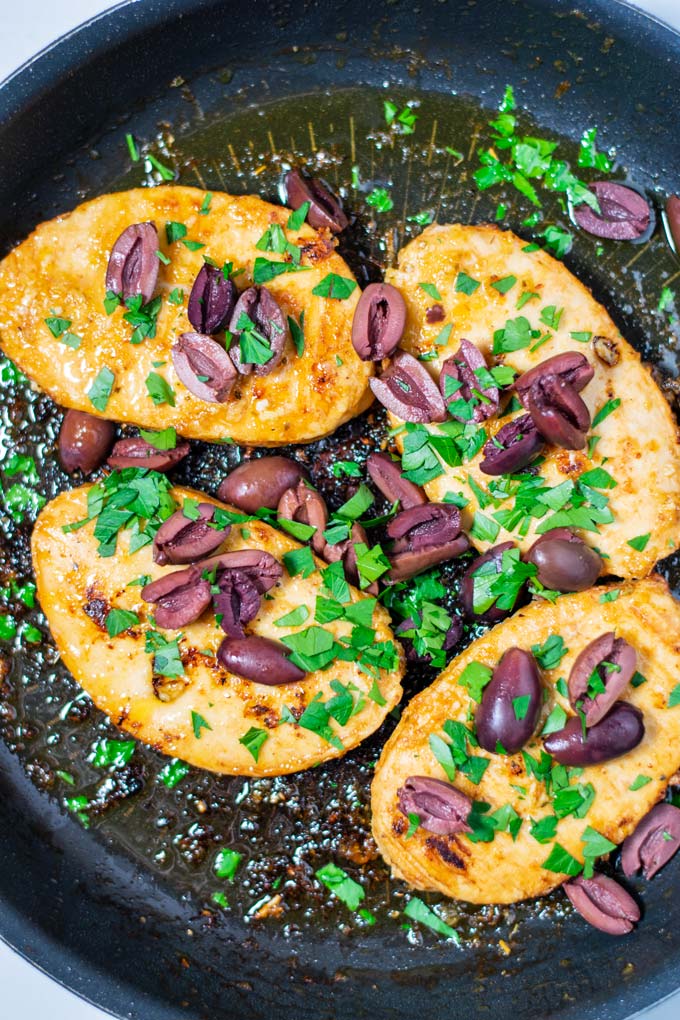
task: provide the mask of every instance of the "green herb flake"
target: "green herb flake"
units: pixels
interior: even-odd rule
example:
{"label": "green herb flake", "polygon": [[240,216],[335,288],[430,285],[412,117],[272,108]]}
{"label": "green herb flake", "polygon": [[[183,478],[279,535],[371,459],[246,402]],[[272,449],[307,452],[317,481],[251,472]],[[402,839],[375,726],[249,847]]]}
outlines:
{"label": "green herb flake", "polygon": [[404,915],[410,919],[424,925],[435,932],[453,940],[458,946],[460,943],[460,938],[456,930],[445,922],[429,907],[422,900],[417,897],[412,897],[404,910]]}
{"label": "green herb flake", "polygon": [[305,201],[295,210],[291,212],[286,223],[286,229],[293,231],[299,231],[304,223],[312,203],[309,201]]}
{"label": "green herb flake", "polygon": [[301,604],[285,615],[280,617],[274,621],[275,626],[280,627],[296,627],[301,625],[306,622],[310,615],[309,610],[305,605]]}
{"label": "green herb flake", "polygon": [[313,288],[312,292],[315,296],[338,300],[344,300],[350,297],[358,285],[355,281],[339,275],[335,273],[329,273]]}
{"label": "green herb flake", "polygon": [[599,602],[602,604],[617,601],[621,593],[621,589],[613,589],[602,593],[599,597]]}
{"label": "green herb flake", "polygon": [[376,187],[366,196],[366,203],[370,206],[376,209],[377,212],[387,212],[393,209],[394,203],[387,189],[382,187]]}
{"label": "green herb flake", "polygon": [[475,702],[480,703],[483,690],[491,680],[493,671],[490,667],[476,661],[469,663],[463,670],[458,679],[458,683],[467,689],[470,696]]}
{"label": "green herb flake", "polygon": [[581,873],[583,869],[583,865],[564,848],[559,843],[555,843],[552,848],[548,857],[541,866],[544,869],[559,874],[565,874],[571,876],[575,876]]}
{"label": "green herb flake", "polygon": [[256,727],[252,727],[239,739],[239,743],[243,745],[257,763],[261,748],[270,735],[263,729]]}
{"label": "green herb flake", "polygon": [[344,904],[352,911],[357,909],[365,897],[365,892],[361,885],[352,879],[344,870],[333,863],[329,862],[315,872],[316,878],[322,883]]}
{"label": "green herb flake", "polygon": [[304,578],[308,577],[317,569],[314,560],[310,547],[303,547],[303,548],[292,550],[283,554],[282,559],[290,576],[295,576],[300,575]]}
{"label": "green herb flake", "polygon": [[145,382],[149,396],[156,406],[167,404],[172,407],[175,407],[175,392],[165,378],[155,371],[151,371],[146,378]]}
{"label": "green herb flake", "polygon": [[305,349],[304,326],[304,311],[301,311],[299,324],[291,315],[287,317],[288,324],[295,349],[298,357],[302,356]]}
{"label": "green herb flake", "polygon": [[71,328],[72,320],[56,316],[49,316],[44,321],[53,337],[59,338]]}
{"label": "green herb flake", "polygon": [[634,792],[642,788],[652,781],[652,777],[641,774],[639,774],[635,779],[629,786],[628,789],[633,792]]}
{"label": "green herb flake", "polygon": [[639,552],[644,551],[651,537],[651,533],[646,533],[646,534],[635,537],[627,541],[627,543],[630,547]]}
{"label": "green herb flake", "polygon": [[621,398],[615,398],[607,401],[603,406],[595,415],[592,422],[592,428],[596,427],[603,421],[621,405]]}
{"label": "green herb flake", "polygon": [[464,272],[460,271],[458,274],[455,283],[455,291],[459,293],[463,293],[467,295],[473,294],[481,285],[480,281],[474,279]]}
{"label": "green herb flake", "polygon": [[106,410],[115,380],[115,375],[109,368],[105,366],[99,372],[92,383],[87,393],[89,399],[92,404],[98,411],[103,412]]}
{"label": "green herb flake", "polygon": [[680,684],[677,684],[670,693],[667,704],[667,708],[672,708],[680,705]]}
{"label": "green herb flake", "polygon": [[133,754],[135,749],[135,741],[122,741],[103,739],[97,742],[94,752],[93,761],[93,765],[99,768],[112,767],[119,768],[125,765],[129,761]]}
{"label": "green herb flake", "polygon": [[211,204],[213,196],[212,192],[207,191],[204,196],[200,207],[198,211],[200,215],[209,215],[211,211]]}
{"label": "green herb flake", "polygon": [[177,786],[190,771],[190,766],[179,759],[173,758],[171,761],[165,764],[158,774],[158,778],[167,788],[172,789]]}
{"label": "green herb flake", "polygon": [[491,284],[492,288],[498,291],[500,294],[505,295],[517,282],[517,277],[510,275],[496,281]]}
{"label": "green herb flake", "polygon": [[427,282],[420,282],[418,285],[426,294],[434,300],[440,302],[442,299],[440,292],[434,284]]}
{"label": "green herb flake", "polygon": [[139,624],[140,620],[138,614],[125,609],[113,608],[108,613],[105,619],[105,624],[109,637],[113,638],[133,627]]}
{"label": "green herb flake", "polygon": [[212,727],[204,717],[193,710],[191,712],[191,720],[194,737],[199,740],[203,729],[212,730]]}
{"label": "green herb flake", "polygon": [[216,876],[220,879],[232,880],[235,875],[243,856],[242,854],[237,851],[230,849],[221,849],[218,852],[213,863],[213,870]]}

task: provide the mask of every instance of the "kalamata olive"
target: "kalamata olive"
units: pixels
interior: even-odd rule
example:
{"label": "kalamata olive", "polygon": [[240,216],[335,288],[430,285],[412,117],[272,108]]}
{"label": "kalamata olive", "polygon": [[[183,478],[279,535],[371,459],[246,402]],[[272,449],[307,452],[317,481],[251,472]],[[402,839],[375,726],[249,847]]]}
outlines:
{"label": "kalamata olive", "polygon": [[[282,360],[288,333],[287,320],[277,301],[265,286],[253,286],[242,292],[236,303],[230,320],[229,329],[234,336],[230,349],[230,356],[239,374],[247,375],[253,372],[258,376],[268,375]],[[259,350],[256,361],[253,351],[244,355],[246,341],[250,339],[250,347]]]}
{"label": "kalamata olive", "polygon": [[228,353],[218,341],[209,336],[194,332],[182,333],[171,349],[172,362],[177,376],[190,392],[203,401],[222,403],[226,402],[237,377],[237,371]]}
{"label": "kalamata olive", "polygon": [[526,405],[537,429],[547,442],[568,450],[580,450],[586,446],[586,434],[591,422],[590,414],[586,405],[574,388],[554,375],[544,375],[535,381],[526,395]]}
{"label": "kalamata olive", "polygon": [[[396,627],[395,632],[404,646],[407,660],[411,665],[431,665],[433,657],[429,651],[420,653],[417,648],[417,639],[414,633],[416,625],[413,618],[407,618]],[[442,645],[443,652],[450,652],[462,639],[464,627],[461,616],[453,615]]]}
{"label": "kalamata olive", "polygon": [[108,465],[115,469],[122,469],[131,467],[148,469],[163,472],[168,471],[187,456],[190,448],[188,442],[179,442],[174,449],[160,450],[139,436],[118,440],[107,460]]}
{"label": "kalamata olive", "polygon": [[285,646],[274,640],[255,635],[243,637],[226,637],[219,647],[217,654],[218,661],[228,672],[252,682],[270,686],[299,682],[305,678],[305,672],[292,662],[288,656],[288,651]]}
{"label": "kalamata olive", "polygon": [[153,561],[162,565],[192,563],[214,552],[225,539],[230,529],[229,524],[219,527],[213,523],[215,505],[208,503],[199,503],[196,509],[198,516],[195,520],[188,517],[180,509],[165,520],[154,536],[153,545]]}
{"label": "kalamata olive", "polygon": [[283,573],[283,568],[276,558],[269,553],[262,550],[252,549],[245,549],[237,551],[222,553],[198,562],[196,566],[204,577],[211,577],[214,573],[218,586],[223,571],[237,570],[245,573],[255,586],[260,594],[264,594],[277,584]]}
{"label": "kalamata olive", "polygon": [[528,407],[527,400],[529,392],[534,383],[543,377],[549,375],[555,376],[578,392],[584,389],[594,376],[594,370],[587,358],[578,351],[566,351],[543,361],[517,378],[514,384],[518,397],[525,407]]}
{"label": "kalamata olive", "polygon": [[244,624],[252,621],[258,614],[261,602],[260,594],[255,584],[246,572],[235,569],[222,571],[217,581],[220,592],[214,595],[213,602],[218,621],[226,634],[231,637],[244,637]]}
{"label": "kalamata olive", "polygon": [[105,289],[117,294],[126,300],[141,294],[143,303],[147,304],[153,297],[156,286],[159,269],[159,260],[157,254],[159,243],[157,230],[153,222],[144,222],[131,225],[122,232],[114,244],[110,254],[106,275]]}
{"label": "kalamata olive", "polygon": [[387,529],[388,534],[394,541],[389,554],[391,569],[387,576],[391,583],[407,579],[437,564],[459,555],[469,547],[468,539],[460,529],[460,511],[452,504],[429,503],[409,508],[399,513],[390,522]]}
{"label": "kalamata olive", "polygon": [[667,201],[665,210],[666,214],[665,222],[667,239],[670,246],[676,255],[680,256],[680,197],[672,194]]}
{"label": "kalamata olive", "polygon": [[219,499],[236,507],[247,514],[255,514],[260,508],[276,509],[284,493],[291,488],[295,488],[301,480],[307,477],[307,471],[297,462],[287,457],[275,455],[250,460],[242,463],[229,473],[220,485],[218,491]]}
{"label": "kalamata olive", "polygon": [[581,709],[585,715],[585,726],[592,727],[603,719],[627,687],[635,672],[637,665],[637,652],[624,638],[617,638],[613,631],[601,635],[585,647],[577,657],[572,667],[568,681],[569,699],[572,707]]}
{"label": "kalamata olive", "polygon": [[598,360],[612,368],[620,362],[620,351],[617,341],[601,335],[596,335],[592,341],[592,348]]}
{"label": "kalamata olive", "polygon": [[65,471],[69,473],[80,471],[84,474],[91,474],[103,463],[113,443],[115,432],[113,423],[85,412],[74,410],[68,410],[65,415],[59,432],[58,447],[59,459]]}
{"label": "kalamata olive", "polygon": [[187,309],[187,315],[190,323],[199,334],[208,335],[217,333],[224,329],[231,317],[238,295],[235,285],[231,279],[225,277],[221,269],[205,262],[195,279],[189,298]]}
{"label": "kalamata olive", "polygon": [[497,476],[521,470],[529,464],[543,448],[544,441],[530,415],[522,415],[502,426],[496,434],[486,442],[483,448],[484,459],[480,463],[480,470],[487,475]]}
{"label": "kalamata olive", "polygon": [[388,409],[405,421],[420,423],[440,422],[446,420],[447,414],[444,402],[438,389],[425,367],[405,351],[397,350],[390,364],[379,378],[371,378],[370,385],[375,397]]}
{"label": "kalamata olive", "polygon": [[669,803],[661,803],[653,807],[638,824],[633,833],[625,839],[622,847],[621,864],[624,874],[629,877],[642,868],[644,877],[649,880],[674,856],[680,846],[680,809]]}
{"label": "kalamata olive", "polygon": [[392,459],[387,453],[374,453],[367,458],[367,470],[372,481],[390,503],[399,502],[403,510],[415,506],[424,504],[428,501],[423,489],[402,476],[401,462]]}
{"label": "kalamata olive", "polygon": [[518,752],[534,733],[540,713],[542,701],[542,689],[537,665],[532,653],[514,647],[507,650],[494,670],[491,680],[484,690],[476,715],[475,721],[477,737],[481,747],[493,753],[501,749],[509,754]]}
{"label": "kalamata olive", "polygon": [[632,931],[634,925],[640,918],[640,909],[631,895],[618,883],[608,876],[597,874],[590,878],[579,876],[565,883],[563,888],[573,906],[586,921],[597,929],[611,935],[624,935]]}
{"label": "kalamata olive", "polygon": [[645,731],[642,713],[638,708],[627,702],[620,701],[616,703],[607,715],[597,724],[587,729],[584,739],[582,720],[578,715],[570,719],[564,728],[549,735],[544,742],[545,749],[561,764],[578,767],[597,764],[620,757],[637,746],[642,741]]}
{"label": "kalamata olive", "polygon": [[516,547],[513,542],[509,541],[498,544],[473,560],[462,577],[459,596],[463,608],[468,618],[474,618],[480,622],[495,623],[506,618],[523,598],[525,593],[525,585],[519,590],[514,604],[507,609],[499,608],[496,602],[484,609],[479,603],[482,592],[488,590],[483,579],[498,577],[502,572],[503,553]]}
{"label": "kalamata olive", "polygon": [[425,315],[426,320],[430,325],[444,321],[445,317],[445,311],[443,307],[439,302],[427,308]]}
{"label": "kalamata olive", "polygon": [[374,283],[365,288],[355,309],[352,326],[352,343],[357,354],[363,361],[379,361],[392,355],[398,345],[403,333],[406,319],[406,304],[401,294],[394,286],[384,283]]}
{"label": "kalamata olive", "polygon": [[293,488],[289,489],[282,495],[277,508],[278,517],[305,524],[316,529],[309,541],[316,554],[322,557],[326,544],[326,540],[323,534],[328,522],[328,511],[325,501],[321,495],[306,482],[302,480]]}
{"label": "kalamata olive", "polygon": [[[459,421],[468,421],[470,417],[451,409],[451,403],[457,400],[475,401],[473,416],[474,420],[479,423],[497,412],[499,405],[499,391],[497,387],[483,387],[475,372],[481,369],[487,370],[486,359],[481,351],[472,343],[462,338],[459,350],[442,364],[439,380],[439,389],[451,416]],[[479,398],[481,392],[483,399]]]}
{"label": "kalamata olive", "polygon": [[198,619],[209,605],[211,600],[210,584],[202,578],[200,570],[195,565],[186,569],[166,574],[142,588],[141,595],[144,600],[155,604],[155,620],[157,626],[166,629],[176,629],[187,625]]}
{"label": "kalamata olive", "polygon": [[288,205],[293,209],[297,209],[306,202],[310,202],[307,218],[310,225],[316,229],[327,228],[333,233],[341,233],[348,225],[349,221],[339,201],[319,179],[307,176],[299,168],[294,168],[287,173],[285,180],[285,187]]}
{"label": "kalamata olive", "polygon": [[467,820],[473,805],[470,798],[450,783],[426,776],[409,776],[397,792],[399,810],[407,816],[414,814],[418,816],[420,827],[429,832],[441,835],[447,835],[471,831]]}
{"label": "kalamata olive", "polygon": [[525,556],[526,561],[535,565],[538,571],[537,579],[546,589],[563,592],[580,592],[592,586],[602,570],[603,562],[598,553],[567,528],[558,528],[547,532],[537,538]]}
{"label": "kalamata olive", "polygon": [[573,217],[578,226],[593,235],[602,238],[618,240],[639,240],[646,235],[652,222],[652,211],[646,198],[633,188],[612,181],[598,181],[589,185],[589,189],[596,195],[600,208],[599,213],[584,203],[573,209]]}

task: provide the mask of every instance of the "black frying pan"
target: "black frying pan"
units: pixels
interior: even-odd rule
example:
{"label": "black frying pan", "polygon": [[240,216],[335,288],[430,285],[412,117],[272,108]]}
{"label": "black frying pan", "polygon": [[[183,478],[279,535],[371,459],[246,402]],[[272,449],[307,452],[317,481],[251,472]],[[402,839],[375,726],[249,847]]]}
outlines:
{"label": "black frying pan", "polygon": [[[616,942],[563,910],[562,897],[502,910],[459,910],[456,920],[466,940],[462,951],[426,932],[407,936],[389,910],[399,911],[403,889],[370,854],[366,797],[372,764],[391,724],[346,759],[305,775],[251,784],[193,773],[173,792],[157,784],[160,756],[139,747],[129,765],[106,776],[85,763],[94,738],[113,731],[87,701],[57,663],[48,636],[16,653],[0,687],[0,933],[12,946],[61,982],[119,1016],[151,1020],[210,1017],[285,1018],[482,1017],[620,1020],[675,989],[680,958],[680,905],[674,894],[680,860],[644,889],[645,919],[632,937]],[[140,170],[129,166],[123,139],[126,130],[147,143],[159,133],[183,182],[274,197],[285,159],[303,160],[341,189],[350,183],[350,114],[354,119],[355,157],[366,183],[390,183],[398,206],[373,229],[361,191],[349,198],[359,214],[346,248],[362,281],[374,278],[417,228],[402,215],[432,207],[443,221],[492,219],[499,194],[477,196],[467,177],[475,158],[456,169],[444,146],[470,150],[470,136],[481,131],[508,81],[540,131],[563,139],[570,157],[581,128],[597,123],[603,145],[616,145],[624,175],[652,194],[676,190],[680,147],[676,110],[680,86],[680,39],[662,25],[613,0],[587,1],[575,10],[570,0],[427,0],[390,3],[184,0],[147,0],[120,7],[62,40],[0,88],[0,244],[9,248],[38,222],[95,194],[139,182]],[[659,232],[646,246],[598,246],[581,236],[567,261],[614,313],[622,330],[669,379],[677,370],[674,330],[656,308],[660,288],[678,269]],[[5,374],[2,391],[3,438],[39,462],[39,492],[48,497],[69,483],[55,463],[53,444],[61,412]],[[330,471],[333,457],[361,456],[362,439],[379,439],[382,422],[371,414],[327,441],[290,452],[313,465],[314,478],[334,506],[343,496]],[[332,858],[364,882],[379,923],[361,928],[312,881],[312,870]],[[210,910],[210,859],[224,842],[252,858],[228,892],[234,911]],[[382,98],[421,100],[419,131],[392,146],[371,135],[380,127]],[[29,576],[30,511],[23,522],[4,520],[0,544],[2,575]],[[212,489],[237,452],[197,444],[179,477]],[[56,771],[70,771],[88,798],[90,830],[62,810],[67,790]],[[281,918],[242,920],[261,895],[270,896],[280,878],[288,913]],[[505,222],[518,230],[527,209],[513,205]],[[38,611],[23,607],[18,616],[46,631]],[[409,692],[430,681],[422,669],[409,676]],[[565,213],[555,206],[548,218],[565,223]],[[662,568],[672,580],[679,576],[671,561]]]}

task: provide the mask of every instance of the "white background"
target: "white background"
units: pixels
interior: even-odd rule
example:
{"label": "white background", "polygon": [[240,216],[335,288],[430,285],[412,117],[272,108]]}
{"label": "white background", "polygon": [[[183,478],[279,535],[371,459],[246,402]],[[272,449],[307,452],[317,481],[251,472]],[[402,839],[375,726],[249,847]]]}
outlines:
{"label": "white background", "polygon": [[[113,6],[106,0],[0,0],[0,81],[36,52],[56,38],[85,20]],[[104,1020],[107,1015],[64,990],[32,967],[0,943],[0,992],[2,998],[1,1016],[9,1018],[15,1017],[23,1020]],[[640,0],[638,5],[680,29],[680,0]],[[646,1020],[676,1020],[680,1011],[680,995],[645,1014]]]}

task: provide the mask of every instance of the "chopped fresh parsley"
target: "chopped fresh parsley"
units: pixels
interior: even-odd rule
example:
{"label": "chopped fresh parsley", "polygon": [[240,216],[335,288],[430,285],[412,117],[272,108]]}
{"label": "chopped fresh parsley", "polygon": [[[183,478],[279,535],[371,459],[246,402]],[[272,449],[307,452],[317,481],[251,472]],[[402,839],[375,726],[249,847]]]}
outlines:
{"label": "chopped fresh parsley", "polygon": [[376,209],[377,212],[386,212],[392,210],[394,206],[394,202],[386,188],[380,187],[376,187],[367,195],[366,200],[368,205]]}
{"label": "chopped fresh parsley", "polygon": [[621,402],[621,398],[615,398],[607,401],[603,406],[595,415],[592,422],[592,428],[595,428],[620,406]]}
{"label": "chopped fresh parsley", "polygon": [[329,862],[315,872],[317,879],[321,882],[343,903],[352,911],[357,909],[365,897],[365,892],[361,885],[354,881],[344,870],[333,863]]}
{"label": "chopped fresh parsley", "polygon": [[542,645],[533,645],[531,650],[540,668],[548,670],[557,668],[569,649],[565,646],[563,638],[555,634],[549,636]]}
{"label": "chopped fresh parsley", "polygon": [[252,756],[257,763],[261,748],[268,738],[269,734],[263,729],[256,727],[252,727],[239,739],[239,743],[243,745]]}
{"label": "chopped fresh parsley", "polygon": [[315,296],[338,300],[344,300],[351,296],[357,286],[355,281],[339,275],[335,273],[329,273],[313,288],[312,292]]}
{"label": "chopped fresh parsley", "polygon": [[627,541],[628,545],[635,550],[641,552],[645,549],[651,537],[651,533],[647,533],[633,538]]}
{"label": "chopped fresh parsley", "polygon": [[156,406],[164,404],[175,407],[175,392],[165,378],[155,371],[151,371],[146,378],[146,385],[149,396]]}
{"label": "chopped fresh parsley", "polygon": [[99,372],[93,381],[87,393],[89,399],[93,406],[102,413],[106,410],[115,380],[115,375],[108,367],[104,366]]}
{"label": "chopped fresh parsley", "polygon": [[173,678],[183,676],[185,672],[179,647],[179,639],[168,640],[156,630],[148,630],[145,637],[145,652],[153,652],[153,673],[157,675]]}
{"label": "chopped fresh parsley", "polygon": [[404,910],[404,915],[411,920],[422,924],[438,934],[444,935],[447,938],[453,939],[456,944],[460,945],[460,938],[456,930],[445,922],[428,906],[422,900],[417,897],[412,897],[407,904]]}
{"label": "chopped fresh parsley", "polygon": [[216,876],[220,879],[232,880],[235,875],[243,856],[242,854],[237,851],[230,849],[222,849],[218,851],[213,864],[213,869]]}
{"label": "chopped fresh parsley", "polygon": [[158,775],[159,780],[167,787],[171,789],[178,785],[182,780],[190,771],[190,766],[179,759],[174,758],[163,766]]}
{"label": "chopped fresh parsley", "polygon": [[125,741],[112,740],[104,738],[98,741],[94,751],[92,761],[94,766],[99,768],[112,767],[118,768],[124,766],[129,761],[133,754],[135,749],[135,740]]}
{"label": "chopped fresh parsley", "polygon": [[110,637],[113,638],[139,623],[139,618],[137,613],[125,609],[113,608],[108,613],[105,619],[105,626]]}

